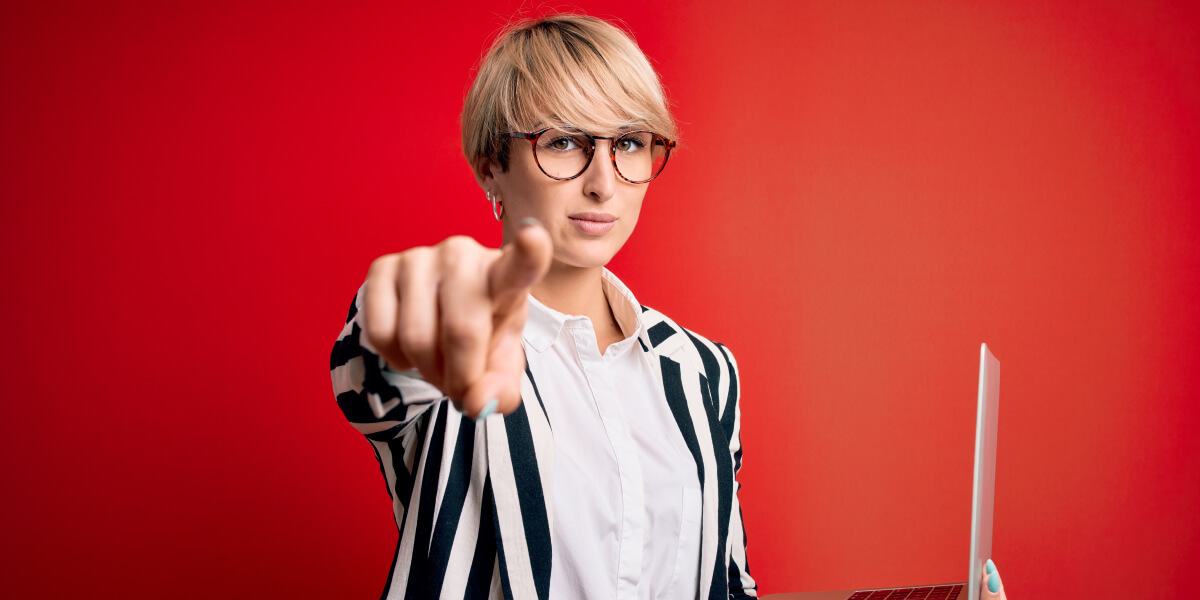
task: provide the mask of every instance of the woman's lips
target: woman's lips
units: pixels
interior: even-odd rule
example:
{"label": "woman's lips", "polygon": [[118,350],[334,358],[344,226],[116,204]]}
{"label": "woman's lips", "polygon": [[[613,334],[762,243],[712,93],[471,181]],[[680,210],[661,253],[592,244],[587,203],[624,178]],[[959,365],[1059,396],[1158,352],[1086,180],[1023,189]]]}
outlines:
{"label": "woman's lips", "polygon": [[615,216],[603,213],[582,213],[569,216],[572,223],[582,232],[591,235],[600,235],[606,233],[614,227],[616,220]]}

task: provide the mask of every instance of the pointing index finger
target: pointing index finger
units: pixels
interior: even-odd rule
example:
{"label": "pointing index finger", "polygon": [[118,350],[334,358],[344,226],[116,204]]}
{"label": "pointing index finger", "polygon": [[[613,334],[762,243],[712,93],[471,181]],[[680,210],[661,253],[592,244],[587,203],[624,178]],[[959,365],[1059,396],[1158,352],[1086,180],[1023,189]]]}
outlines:
{"label": "pointing index finger", "polygon": [[523,298],[523,295],[545,275],[549,268],[553,252],[553,245],[548,233],[536,219],[529,218],[523,221],[515,239],[504,247],[500,256],[488,269],[489,293],[498,311],[506,310],[516,301]]}

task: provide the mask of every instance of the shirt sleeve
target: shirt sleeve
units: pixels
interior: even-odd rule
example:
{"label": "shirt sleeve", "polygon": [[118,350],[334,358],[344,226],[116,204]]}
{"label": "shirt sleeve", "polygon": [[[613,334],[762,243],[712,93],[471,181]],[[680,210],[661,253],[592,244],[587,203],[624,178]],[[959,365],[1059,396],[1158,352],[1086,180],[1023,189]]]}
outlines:
{"label": "shirt sleeve", "polygon": [[730,599],[757,598],[757,585],[749,571],[746,549],[747,541],[738,495],[741,485],[738,477],[742,464],[742,451],[740,437],[741,418],[740,391],[740,381],[737,370],[737,364],[731,352],[723,345],[717,344],[727,363],[731,378],[729,388],[729,402],[733,403],[732,408],[734,416],[732,431],[728,432],[730,443],[729,448],[734,467],[734,491],[732,502],[728,532],[729,564],[728,572],[729,594]]}
{"label": "shirt sleeve", "polygon": [[332,384],[337,403],[347,420],[363,434],[375,439],[389,439],[403,434],[427,409],[447,398],[440,390],[422,379],[416,370],[398,371],[391,368],[370,345],[365,336],[363,324],[365,281],[352,302],[343,328],[333,346],[330,361]]}

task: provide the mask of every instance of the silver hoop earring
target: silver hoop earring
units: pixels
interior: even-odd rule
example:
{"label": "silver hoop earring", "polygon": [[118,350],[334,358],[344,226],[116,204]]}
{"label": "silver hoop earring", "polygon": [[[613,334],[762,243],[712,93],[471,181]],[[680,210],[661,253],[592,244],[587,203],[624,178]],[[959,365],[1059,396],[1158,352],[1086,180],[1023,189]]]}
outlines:
{"label": "silver hoop earring", "polygon": [[493,215],[497,221],[502,221],[504,213],[503,203],[499,198],[498,194],[493,194],[490,190],[486,192],[487,199],[492,205]]}

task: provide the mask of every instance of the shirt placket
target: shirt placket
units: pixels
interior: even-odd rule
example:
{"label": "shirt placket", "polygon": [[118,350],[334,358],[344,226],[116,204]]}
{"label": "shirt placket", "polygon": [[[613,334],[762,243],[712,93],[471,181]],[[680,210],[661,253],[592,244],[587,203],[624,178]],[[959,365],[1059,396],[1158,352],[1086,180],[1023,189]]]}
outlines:
{"label": "shirt placket", "polygon": [[644,494],[642,469],[628,424],[627,418],[609,375],[608,360],[600,355],[589,321],[585,319],[572,328],[577,351],[584,374],[607,437],[614,451],[620,484],[621,512],[620,544],[617,575],[617,598],[635,600],[641,575],[644,541]]}

